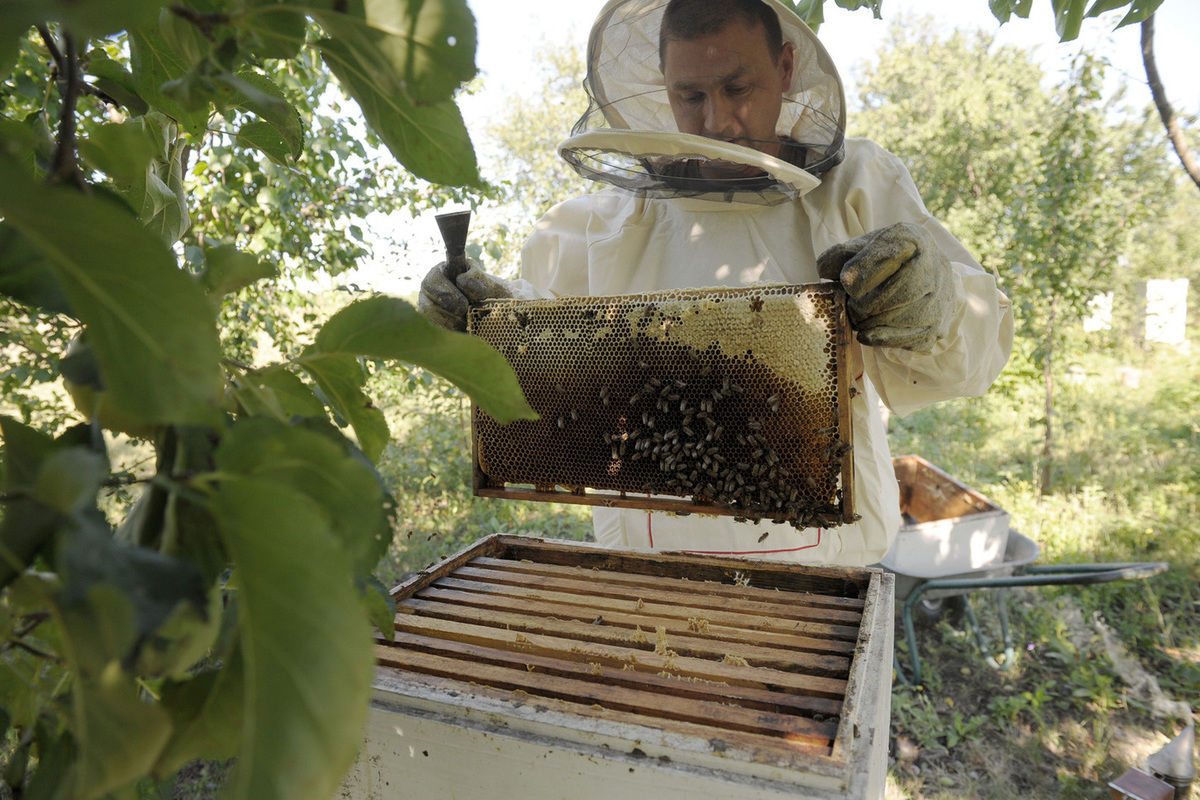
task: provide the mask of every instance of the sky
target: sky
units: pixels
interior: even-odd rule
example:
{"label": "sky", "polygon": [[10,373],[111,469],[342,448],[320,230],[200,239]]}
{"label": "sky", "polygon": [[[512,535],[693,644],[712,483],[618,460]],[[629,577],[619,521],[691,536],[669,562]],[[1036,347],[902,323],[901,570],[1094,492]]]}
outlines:
{"label": "sky", "polygon": [[[1126,101],[1137,107],[1151,102],[1141,58],[1139,25],[1113,30],[1122,12],[1084,21],[1079,40],[1060,45],[1055,34],[1050,0],[1034,0],[1030,19],[1014,18],[1001,26],[988,10],[988,0],[883,0],[881,21],[873,19],[869,10],[847,11],[836,6],[834,0],[824,0],[825,21],[817,33],[837,64],[849,94],[864,63],[870,60],[883,41],[890,20],[928,14],[947,29],[982,30],[996,35],[998,43],[1031,49],[1053,81],[1064,74],[1070,59],[1083,46],[1109,58],[1113,65],[1111,76],[1127,83]],[[486,121],[509,95],[536,90],[535,55],[543,42],[573,41],[585,47],[589,29],[606,0],[467,0],[476,18],[478,37],[477,64],[484,79],[484,92],[459,101],[472,138],[479,141]],[[1200,0],[1165,0],[1156,15],[1155,52],[1160,75],[1178,114],[1200,114],[1200,61],[1196,50],[1200,37]],[[423,263],[438,252],[436,230],[431,213],[419,219],[400,236],[412,243],[408,254],[398,254],[378,245],[379,257],[359,283],[379,290],[404,294],[416,291],[418,281],[434,263]],[[852,99],[847,112],[853,114],[855,106]]]}
{"label": "sky", "polygon": [[[1077,52],[1082,42],[1113,59],[1115,67],[1144,89],[1138,25],[1112,30],[1123,12],[1085,21],[1078,41],[1059,45],[1055,34],[1050,0],[1035,0],[1029,20],[1014,18],[1001,26],[988,9],[988,0],[883,0],[881,20],[875,20],[867,8],[851,12],[837,7],[834,0],[824,0],[825,22],[817,32],[849,85],[855,67],[871,57],[880,44],[890,20],[915,15],[930,15],[945,27],[996,32],[999,42],[1034,49],[1048,68]],[[538,45],[542,40],[561,41],[564,37],[585,45],[590,26],[605,0],[467,0],[477,20],[479,45],[476,60],[490,88],[497,95],[521,89]],[[1165,0],[1156,15],[1155,46],[1159,70],[1175,105],[1194,114],[1200,111],[1200,61],[1196,54],[1196,42],[1200,40],[1200,3],[1195,0]]]}

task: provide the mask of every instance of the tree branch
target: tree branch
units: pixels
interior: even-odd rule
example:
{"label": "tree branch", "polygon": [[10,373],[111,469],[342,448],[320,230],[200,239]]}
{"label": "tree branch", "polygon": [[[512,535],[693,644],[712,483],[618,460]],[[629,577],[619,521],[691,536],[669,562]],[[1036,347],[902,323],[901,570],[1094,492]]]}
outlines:
{"label": "tree branch", "polygon": [[1144,67],[1151,93],[1170,140],[1185,170],[1200,189],[1200,167],[1188,145],[1177,117],[1167,97],[1156,66],[1153,46],[1154,28],[1154,15],[1152,14],[1141,23],[1141,44]]}
{"label": "tree branch", "polygon": [[227,24],[230,20],[229,14],[215,12],[211,13],[199,12],[181,5],[173,5],[169,7],[171,13],[190,22],[197,27],[204,36],[211,41],[214,37],[213,31],[218,25]]}
{"label": "tree branch", "polygon": [[58,74],[65,74],[66,68],[65,58],[62,53],[52,35],[46,25],[39,23],[36,27],[56,67]]}
{"label": "tree branch", "polygon": [[61,663],[61,659],[53,654],[45,652],[39,649],[20,641],[11,641],[8,646],[23,650],[32,655],[49,661],[53,663]]}
{"label": "tree branch", "polygon": [[80,71],[77,45],[73,36],[63,31],[63,49],[59,48],[47,27],[39,25],[38,30],[55,64],[59,77],[60,92],[62,96],[62,108],[60,113],[57,144],[51,167],[50,181],[70,184],[86,190],[86,183],[78,165],[76,146],[76,110],[83,83]]}

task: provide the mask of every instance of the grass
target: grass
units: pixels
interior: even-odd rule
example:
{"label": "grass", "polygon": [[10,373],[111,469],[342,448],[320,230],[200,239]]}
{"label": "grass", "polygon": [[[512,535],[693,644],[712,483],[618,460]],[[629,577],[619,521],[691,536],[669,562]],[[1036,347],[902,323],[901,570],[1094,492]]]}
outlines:
{"label": "grass", "polygon": [[[925,674],[922,686],[896,685],[893,693],[892,746],[888,798],[912,800],[1109,797],[1107,783],[1163,745],[1182,723],[1154,715],[1149,697],[1132,690],[1114,667],[1097,626],[1103,623],[1167,696],[1195,703],[1200,696],[1200,427],[1200,358],[1163,351],[1132,354],[1142,382],[1134,389],[1121,381],[1130,360],[1098,352],[1077,363],[1057,388],[1057,454],[1051,487],[1039,487],[1042,399],[1041,378],[1016,360],[987,396],[944,403],[889,423],[893,452],[919,454],[1011,511],[1014,528],[1042,544],[1040,563],[1169,561],[1170,572],[1148,579],[1078,587],[1042,587],[1011,592],[1008,601],[1017,657],[1001,671],[987,666],[959,612],[919,623],[917,638]],[[420,371],[405,376],[379,375],[373,387],[397,437],[380,468],[399,505],[397,540],[379,575],[389,584],[493,532],[584,540],[592,535],[587,507],[485,500],[471,497],[467,402],[451,388]],[[971,599],[982,625],[998,646],[996,594],[982,591]],[[907,663],[902,629],[896,628],[901,663]]]}
{"label": "grass", "polygon": [[[1044,493],[1036,483],[1041,446],[1038,420],[1041,386],[1028,381],[1005,381],[985,398],[953,401],[891,423],[893,451],[920,453],[1011,511],[1013,527],[1042,544],[1041,564],[1168,561],[1169,572],[1147,579],[1077,587],[1041,587],[1018,592],[1009,602],[1018,657],[1003,673],[986,667],[961,618],[951,615],[918,627],[918,642],[925,673],[923,687],[897,686],[893,696],[894,761],[889,798],[1109,797],[1106,783],[1156,750],[1180,729],[1183,721],[1155,714],[1150,693],[1136,691],[1121,677],[1100,634],[1102,624],[1169,697],[1195,703],[1200,696],[1200,548],[1200,425],[1194,413],[1200,393],[1196,358],[1163,351],[1140,359],[1141,383],[1135,388],[1121,382],[1121,361],[1094,354],[1072,371],[1077,378],[1058,387],[1056,423],[1060,432],[1052,486]],[[994,633],[993,599],[976,592],[975,605]]]}
{"label": "grass", "polygon": [[558,539],[591,540],[590,510],[584,506],[513,501],[493,501],[472,496],[468,400],[453,387],[421,369],[407,374],[378,374],[371,387],[379,406],[386,409],[393,439],[378,468],[396,501],[396,541],[387,558],[377,569],[377,575],[385,585],[392,586],[408,574],[436,562],[491,533],[538,536]]}

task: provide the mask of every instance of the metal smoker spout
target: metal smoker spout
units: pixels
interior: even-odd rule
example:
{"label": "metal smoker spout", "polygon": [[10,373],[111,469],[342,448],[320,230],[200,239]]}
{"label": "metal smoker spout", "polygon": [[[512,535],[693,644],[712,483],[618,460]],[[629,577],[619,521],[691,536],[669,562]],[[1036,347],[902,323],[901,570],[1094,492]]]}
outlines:
{"label": "metal smoker spout", "polygon": [[1147,763],[1150,772],[1175,788],[1174,800],[1185,800],[1189,795],[1192,784],[1197,774],[1194,760],[1195,756],[1195,721],[1189,716],[1183,731],[1159,751],[1149,756]]}
{"label": "metal smoker spout", "polygon": [[453,278],[469,269],[465,250],[471,215],[471,210],[436,215],[435,219],[446,249],[446,260],[448,277]]}

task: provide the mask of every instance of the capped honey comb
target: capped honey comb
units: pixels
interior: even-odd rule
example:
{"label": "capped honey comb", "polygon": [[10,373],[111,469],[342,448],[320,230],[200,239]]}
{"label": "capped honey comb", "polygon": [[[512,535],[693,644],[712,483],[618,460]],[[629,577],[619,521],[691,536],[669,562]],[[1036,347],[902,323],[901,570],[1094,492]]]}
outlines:
{"label": "capped honey comb", "polygon": [[493,345],[511,364],[528,401],[541,418],[501,425],[477,407],[473,411],[475,490],[477,495],[718,514],[791,523],[797,527],[832,526],[853,519],[852,456],[846,349],[849,338],[842,290],[833,283],[799,285],[770,284],[738,289],[681,290],[621,296],[489,301],[470,310],[468,330]]}

